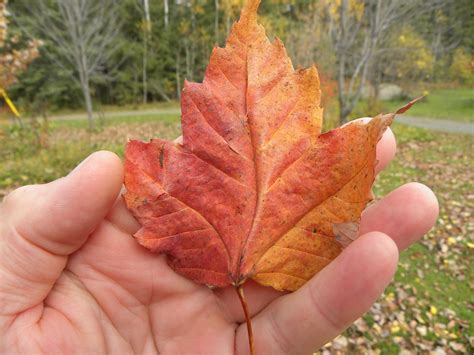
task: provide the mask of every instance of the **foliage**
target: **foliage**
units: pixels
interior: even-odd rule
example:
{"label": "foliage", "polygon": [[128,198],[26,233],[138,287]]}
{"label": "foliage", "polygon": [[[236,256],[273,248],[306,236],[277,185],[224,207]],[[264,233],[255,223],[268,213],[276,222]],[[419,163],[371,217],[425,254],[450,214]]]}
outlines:
{"label": "foliage", "polygon": [[407,77],[411,81],[425,81],[429,79],[433,71],[434,57],[430,51],[427,42],[410,26],[404,26],[398,31],[394,32],[389,39],[394,45],[395,49],[388,51],[386,55],[383,55],[378,58],[383,64],[383,70],[382,74],[387,81],[407,81]]}
{"label": "foliage", "polygon": [[16,82],[18,75],[26,69],[29,63],[39,56],[38,48],[41,46],[42,42],[36,39],[32,39],[24,43],[19,36],[15,35],[8,38],[7,0],[0,0],[0,88],[6,89]]}
{"label": "foliage", "polygon": [[468,54],[464,48],[458,48],[454,53],[451,65],[449,71],[452,79],[456,80],[463,84],[472,86],[474,83],[474,54]]}
{"label": "foliage", "polygon": [[0,3],[0,47],[3,47],[3,44],[5,40],[7,33],[7,18],[6,20],[7,12],[6,8],[7,2],[7,0],[1,0]]}
{"label": "foliage", "polygon": [[75,81],[71,79],[71,72],[63,68],[56,67],[47,56],[42,55],[30,65],[27,72],[21,76],[21,85],[12,85],[10,92],[12,96],[17,98],[16,102],[21,106],[26,115],[48,113],[66,107],[72,109],[78,109],[82,107],[82,94],[80,88]]}

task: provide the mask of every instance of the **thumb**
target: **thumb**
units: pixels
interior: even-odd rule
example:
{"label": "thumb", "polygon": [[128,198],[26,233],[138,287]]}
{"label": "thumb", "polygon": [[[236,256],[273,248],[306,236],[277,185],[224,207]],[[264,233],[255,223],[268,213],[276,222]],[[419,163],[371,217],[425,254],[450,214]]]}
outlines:
{"label": "thumb", "polygon": [[67,176],[48,184],[23,187],[11,193],[0,206],[0,316],[13,316],[42,302],[46,297],[65,266],[69,255],[79,249],[108,213],[120,191],[123,177],[121,161],[115,154],[108,152],[97,152],[90,156]]}

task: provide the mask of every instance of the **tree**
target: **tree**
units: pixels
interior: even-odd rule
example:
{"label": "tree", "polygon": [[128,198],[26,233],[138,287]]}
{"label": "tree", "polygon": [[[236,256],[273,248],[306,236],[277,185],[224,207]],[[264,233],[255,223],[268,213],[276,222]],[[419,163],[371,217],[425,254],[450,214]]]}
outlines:
{"label": "tree", "polygon": [[452,78],[462,84],[472,86],[474,83],[474,55],[468,53],[464,48],[460,47],[454,53],[453,57],[453,61],[449,69],[449,72]]}
{"label": "tree", "polygon": [[361,98],[363,88],[367,80],[368,71],[371,63],[379,47],[380,41],[394,25],[399,26],[443,3],[437,0],[433,0],[421,2],[416,0],[393,0],[389,1],[379,0],[341,0],[337,1],[328,1],[327,8],[330,20],[330,31],[332,42],[337,59],[337,70],[338,94],[340,113],[340,123],[346,123],[349,116]]}
{"label": "tree", "polygon": [[152,24],[150,14],[149,0],[143,0],[144,23],[143,24],[143,71],[142,75],[143,87],[143,103],[146,104],[148,99],[148,82],[147,78],[148,70],[148,48],[151,32],[151,26]]}
{"label": "tree", "polygon": [[[20,40],[19,36],[14,36],[8,40],[7,35],[8,25],[7,14],[7,0],[0,0],[0,98],[3,98],[10,109],[16,118],[19,119],[20,115],[17,109],[7,94],[6,90],[17,81],[18,75],[25,70],[32,61],[39,56],[38,48],[41,44],[41,42],[35,39],[30,40],[25,46]],[[20,119],[20,124],[22,124]]]}
{"label": "tree", "polygon": [[168,0],[164,0],[163,7],[164,5],[164,20],[165,30],[169,29],[168,28],[169,22],[169,5]]}
{"label": "tree", "polygon": [[[374,56],[374,59],[370,67],[370,74],[368,78],[373,86],[374,99],[378,97],[380,84],[385,81],[395,82],[400,81],[401,85],[408,77],[410,84],[415,84],[429,80],[433,74],[434,60],[434,56],[426,40],[410,25],[399,25],[387,34],[381,42],[380,48]],[[404,84],[405,88],[411,85]]]}
{"label": "tree", "polygon": [[8,40],[7,35],[8,26],[7,13],[7,0],[0,0],[0,88],[5,90],[17,81],[18,75],[25,70],[32,61],[40,55],[38,49],[41,45],[41,41],[34,39],[32,39],[25,44],[22,42],[20,37],[14,36]]}
{"label": "tree", "polygon": [[215,0],[214,2],[215,6],[215,12],[214,25],[215,39],[216,43],[219,43],[219,13],[220,9],[219,0]]}
{"label": "tree", "polygon": [[106,65],[117,49],[117,39],[120,32],[120,22],[118,14],[118,0],[37,0],[33,2],[23,0],[24,9],[28,11],[28,15],[19,17],[19,21],[27,31],[32,30],[36,36],[46,39],[54,45],[46,48],[45,53],[58,65],[69,70],[73,73],[73,77],[81,87],[87,112],[90,130],[94,128],[94,120],[90,85],[92,80],[98,78],[107,79],[110,75],[110,69]]}
{"label": "tree", "polygon": [[6,8],[7,4],[7,0],[0,0],[0,47],[3,47],[4,42],[6,38],[7,30],[7,18],[6,20],[7,12]]}

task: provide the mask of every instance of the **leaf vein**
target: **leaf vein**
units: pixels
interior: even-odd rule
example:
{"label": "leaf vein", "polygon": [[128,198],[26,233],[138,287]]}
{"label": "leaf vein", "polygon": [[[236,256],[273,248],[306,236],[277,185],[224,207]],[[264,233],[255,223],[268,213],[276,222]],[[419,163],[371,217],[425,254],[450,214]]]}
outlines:
{"label": "leaf vein", "polygon": [[[259,103],[269,95],[281,82],[289,76],[285,72],[286,67],[284,69],[279,71],[276,76],[277,78],[277,80],[271,84],[270,88],[267,88],[267,90],[264,94],[264,95],[258,98],[258,100],[256,100],[256,103]],[[275,79],[276,78],[272,79],[275,80]]]}
{"label": "leaf vein", "polygon": [[217,66],[222,74],[223,74],[224,78],[237,90],[240,90],[229,78],[222,68],[219,66]]}
{"label": "leaf vein", "polygon": [[329,258],[306,251],[290,247],[284,247],[276,245],[272,246],[280,249],[284,249],[294,251],[301,253],[308,254],[314,257],[324,259],[330,261],[332,260]]}
{"label": "leaf vein", "polygon": [[290,273],[278,272],[262,272],[264,273],[259,273],[255,275],[269,275],[274,274],[287,276],[301,280],[305,281],[304,282],[308,281],[305,279],[294,275],[288,274]]}
{"label": "leaf vein", "polygon": [[342,185],[339,189],[332,194],[325,200],[316,204],[316,205],[312,206],[308,209],[306,213],[303,214],[301,218],[300,218],[293,224],[285,232],[280,235],[273,245],[268,248],[254,264],[254,265],[258,265],[258,264],[265,256],[271,248],[271,247],[276,245],[291,229],[297,226],[299,222],[306,217],[309,213],[329,199],[336,195],[338,193],[346,186],[361,172],[368,166],[368,161],[367,159],[367,163],[363,165],[361,169],[360,169],[353,175],[349,178],[347,182]]}
{"label": "leaf vein", "polygon": [[213,228],[205,228],[203,229],[202,229],[187,231],[180,233],[176,233],[178,234],[164,236],[153,238],[147,238],[147,240],[156,240],[163,241],[163,240],[175,238],[180,237],[188,237],[190,233],[199,232],[209,230],[213,230]]}
{"label": "leaf vein", "polygon": [[[128,161],[140,170],[145,175],[153,181],[154,181],[171,197],[175,199],[182,204],[187,207],[192,211],[202,218],[215,232],[216,234],[223,244],[224,248],[226,251],[228,262],[230,262],[230,252],[226,243],[225,243],[223,238],[212,223],[204,217],[201,213],[184,202],[175,196],[170,194],[166,191],[165,187],[161,185],[158,181],[149,175],[142,169],[140,169],[134,162]],[[166,176],[166,172],[164,172],[163,176]]]}
{"label": "leaf vein", "polygon": [[[192,96],[189,97],[191,97],[191,101],[196,108],[197,110],[203,118],[207,125],[224,141],[228,146],[230,150],[231,150],[244,159],[250,161],[250,159],[249,159],[243,155],[234,148],[231,145],[210,123],[207,119],[205,115],[201,110],[197,104]],[[235,114],[231,109],[230,111],[235,115]],[[215,97],[214,93],[210,93]]]}

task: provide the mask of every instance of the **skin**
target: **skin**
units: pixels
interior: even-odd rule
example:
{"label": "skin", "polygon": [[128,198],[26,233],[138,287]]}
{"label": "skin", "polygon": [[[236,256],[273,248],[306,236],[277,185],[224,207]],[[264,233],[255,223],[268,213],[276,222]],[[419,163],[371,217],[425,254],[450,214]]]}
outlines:
{"label": "skin", "polygon": [[[124,171],[120,159],[111,152],[98,152],[93,154],[68,176],[48,184],[22,187],[8,195],[0,206],[0,353],[53,354],[59,353],[230,354],[249,354],[247,333],[240,304],[233,288],[214,290],[196,284],[176,274],[167,266],[165,257],[149,253],[130,237],[140,227],[125,207],[120,196]],[[433,193],[423,185],[412,183],[399,188],[366,210],[363,214],[360,237],[326,268],[295,293],[282,294],[249,281],[244,287],[253,319],[256,354],[306,354],[317,349],[338,335],[356,319],[367,311],[391,280],[396,270],[399,252],[415,242],[432,228],[438,214],[438,203]],[[387,131],[378,146],[378,171],[385,167],[395,154],[395,140],[391,131]]]}

